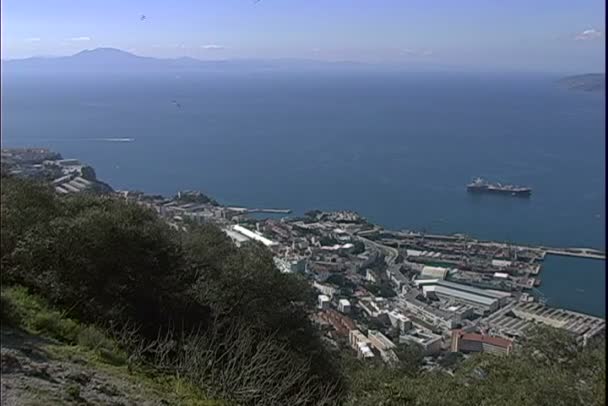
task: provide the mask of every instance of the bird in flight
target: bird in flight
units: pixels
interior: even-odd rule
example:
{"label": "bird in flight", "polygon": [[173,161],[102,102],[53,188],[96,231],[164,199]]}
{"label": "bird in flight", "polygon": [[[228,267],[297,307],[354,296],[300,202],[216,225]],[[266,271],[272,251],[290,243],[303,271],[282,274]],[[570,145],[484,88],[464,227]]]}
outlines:
{"label": "bird in flight", "polygon": [[181,108],[181,105],[175,100],[172,101],[172,102],[177,108]]}
{"label": "bird in flight", "polygon": [[140,18],[141,21],[145,21],[147,17],[145,15],[141,15]]}

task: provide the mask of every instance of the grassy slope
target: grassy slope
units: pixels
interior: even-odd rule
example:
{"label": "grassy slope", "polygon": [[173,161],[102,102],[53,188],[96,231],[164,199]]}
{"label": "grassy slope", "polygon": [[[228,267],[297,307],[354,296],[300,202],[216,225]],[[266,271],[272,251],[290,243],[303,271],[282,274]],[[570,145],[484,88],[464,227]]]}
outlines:
{"label": "grassy slope", "polygon": [[205,395],[181,379],[137,366],[127,365],[127,355],[110,339],[94,326],[83,326],[50,307],[43,301],[19,287],[2,289],[2,405],[17,401],[21,404],[39,405],[68,404],[126,404],[219,406],[227,403],[205,399]]}

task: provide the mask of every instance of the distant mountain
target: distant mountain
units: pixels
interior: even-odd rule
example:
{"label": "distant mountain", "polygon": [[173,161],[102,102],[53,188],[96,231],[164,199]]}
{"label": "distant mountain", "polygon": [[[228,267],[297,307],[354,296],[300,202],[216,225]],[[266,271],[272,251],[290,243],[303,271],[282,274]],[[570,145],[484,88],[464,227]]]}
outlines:
{"label": "distant mountain", "polygon": [[108,72],[156,72],[179,71],[247,71],[297,69],[313,70],[317,69],[346,68],[360,68],[370,65],[354,62],[332,62],[298,59],[273,59],[265,60],[245,59],[204,61],[188,57],[169,59],[138,56],[128,52],[112,48],[98,48],[91,50],[85,50],[71,56],[55,57],[33,57],[24,59],[6,60],[2,61],[2,71],[9,73],[13,72],[24,73],[45,73],[62,72],[66,73],[93,72],[103,73]]}
{"label": "distant mountain", "polygon": [[560,84],[569,88],[573,90],[578,90],[594,92],[597,91],[605,91],[605,73],[594,73],[592,74],[587,74],[571,76],[560,79],[559,82]]}

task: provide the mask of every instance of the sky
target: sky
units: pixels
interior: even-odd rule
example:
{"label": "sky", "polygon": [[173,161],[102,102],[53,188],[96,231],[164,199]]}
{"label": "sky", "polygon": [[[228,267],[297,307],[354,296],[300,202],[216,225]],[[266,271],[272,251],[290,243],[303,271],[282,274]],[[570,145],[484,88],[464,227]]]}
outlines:
{"label": "sky", "polygon": [[188,56],[203,59],[265,58],[299,58],[323,60],[344,60],[393,65],[451,66],[467,70],[573,72],[605,72],[605,5],[603,0],[258,0],[94,0],[1,0],[1,51],[3,59],[73,54],[84,49],[114,47],[145,56],[168,57]]}

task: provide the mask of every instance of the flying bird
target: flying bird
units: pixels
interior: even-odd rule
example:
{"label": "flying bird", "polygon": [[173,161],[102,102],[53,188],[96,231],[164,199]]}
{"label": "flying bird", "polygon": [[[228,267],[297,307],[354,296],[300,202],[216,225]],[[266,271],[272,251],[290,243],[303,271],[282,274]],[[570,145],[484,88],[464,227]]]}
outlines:
{"label": "flying bird", "polygon": [[146,20],[147,17],[145,15],[141,15],[140,18],[141,22],[142,21]]}
{"label": "flying bird", "polygon": [[181,108],[181,105],[175,100],[172,101],[172,102],[177,108]]}

